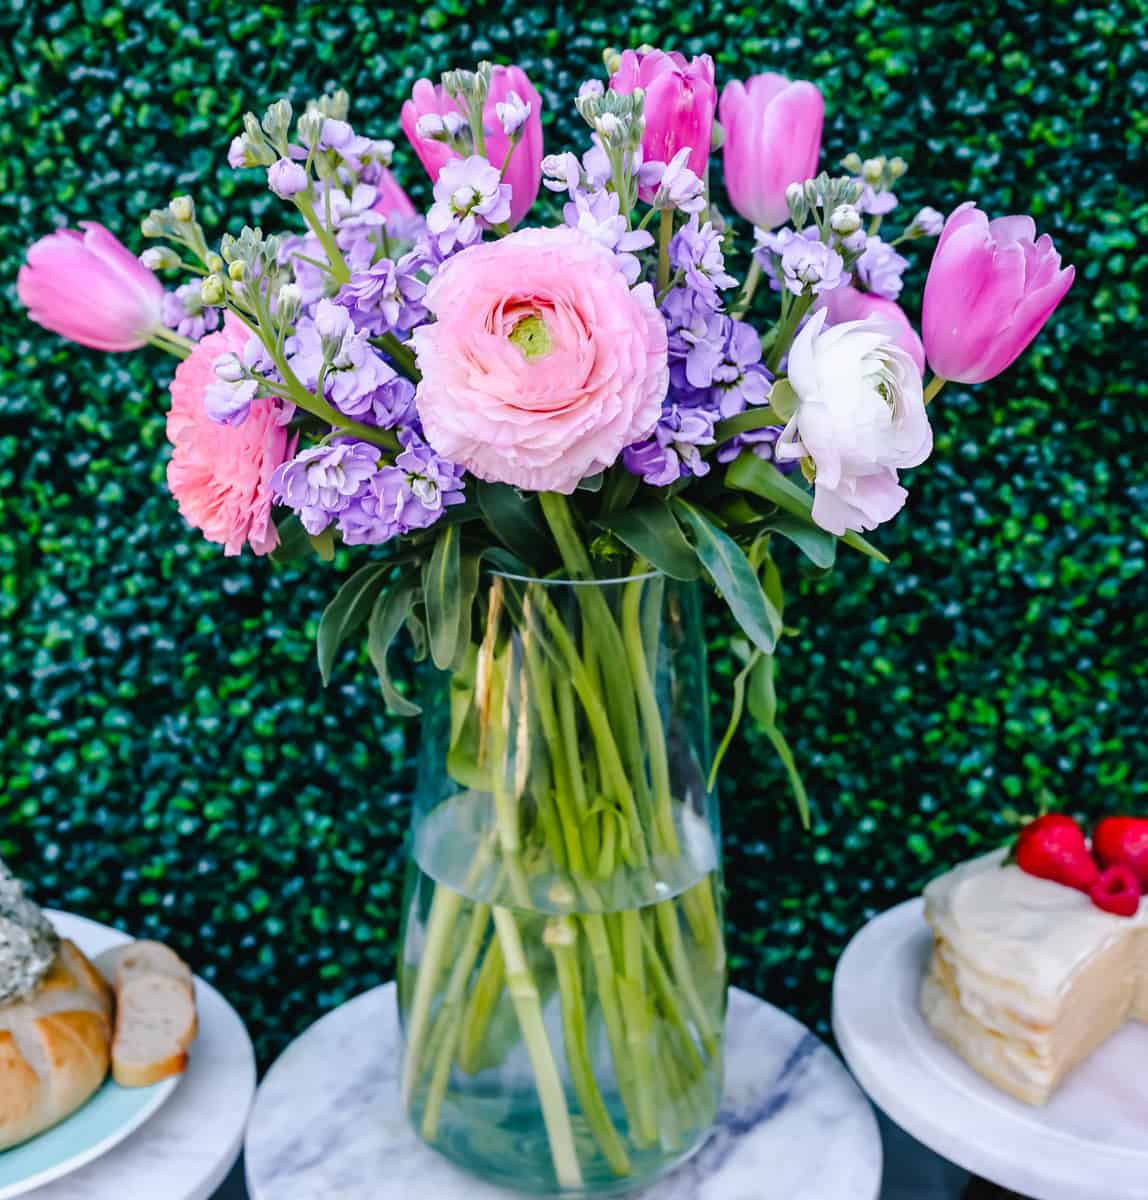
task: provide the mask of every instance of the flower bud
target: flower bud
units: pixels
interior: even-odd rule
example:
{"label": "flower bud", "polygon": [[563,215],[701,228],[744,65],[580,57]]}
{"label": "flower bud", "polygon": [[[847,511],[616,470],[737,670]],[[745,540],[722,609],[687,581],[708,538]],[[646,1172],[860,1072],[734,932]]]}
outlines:
{"label": "flower bud", "polygon": [[888,161],[887,167],[892,181],[895,181],[904,175],[908,169],[908,164],[904,159],[899,156],[895,156]]}
{"label": "flower bud", "polygon": [[239,357],[234,352],[226,352],[215,359],[213,363],[213,370],[218,379],[227,383],[237,383],[246,377],[246,371]]}
{"label": "flower bud", "polygon": [[603,50],[603,63],[608,74],[613,75],[619,70],[621,63],[621,54],[616,48],[608,47]]}
{"label": "flower bud", "polygon": [[786,202],[791,211],[805,203],[805,189],[803,183],[793,182],[787,186],[785,194]]}
{"label": "flower bud", "polygon": [[847,236],[859,230],[862,224],[860,215],[855,207],[849,204],[840,204],[833,210],[830,220],[830,225],[834,232],[843,236]]}
{"label": "flower bud", "polygon": [[281,199],[288,199],[307,190],[309,186],[309,174],[302,165],[286,158],[281,158],[268,168],[268,185],[271,191]]}
{"label": "flower bud", "polygon": [[150,247],[142,252],[140,260],[144,266],[153,271],[179,268],[180,264],[179,256],[168,247]]}
{"label": "flower bud", "polygon": [[583,82],[580,86],[576,97],[580,100],[601,98],[605,90],[603,83],[599,80],[595,79],[590,79]]}
{"label": "flower bud", "polygon": [[415,131],[418,137],[435,140],[446,140],[447,132],[442,116],[437,113],[425,113],[417,118],[415,125]]}
{"label": "flower bud", "polygon": [[290,282],[279,287],[276,297],[276,315],[285,324],[292,324],[298,316],[302,305],[302,292],[298,285]]}
{"label": "flower bud", "polygon": [[905,232],[905,236],[912,238],[927,236],[932,237],[938,236],[942,230],[944,223],[944,216],[934,208],[926,206],[918,212]]}
{"label": "flower bud", "polygon": [[224,284],[221,278],[215,274],[205,278],[201,286],[201,299],[204,304],[210,306],[218,306],[223,303],[226,295]]}
{"label": "flower bud", "polygon": [[852,174],[857,175],[861,174],[863,165],[861,158],[856,152],[851,152],[842,160],[841,164],[844,169]]}
{"label": "flower bud", "polygon": [[300,116],[297,127],[300,138],[308,147],[314,147],[321,139],[325,120],[324,116],[316,111],[310,111]]}
{"label": "flower bud", "polygon": [[245,265],[241,260],[237,260],[230,263],[228,267],[228,276],[234,282],[238,282],[243,279],[245,272]]}
{"label": "flower bud", "polygon": [[142,235],[151,238],[164,236],[164,224],[153,212],[143,219],[140,226]]}
{"label": "flower bud", "polygon": [[862,163],[860,172],[864,180],[872,186],[876,186],[881,182],[886,164],[883,158],[878,157],[867,159]]}
{"label": "flower bud", "polygon": [[218,254],[211,252],[206,256],[205,263],[208,271],[213,274],[223,271],[224,267],[224,261]]}
{"label": "flower bud", "polygon": [[181,223],[189,223],[195,219],[195,207],[191,196],[184,195],[173,198],[169,206],[170,211],[175,220]]}

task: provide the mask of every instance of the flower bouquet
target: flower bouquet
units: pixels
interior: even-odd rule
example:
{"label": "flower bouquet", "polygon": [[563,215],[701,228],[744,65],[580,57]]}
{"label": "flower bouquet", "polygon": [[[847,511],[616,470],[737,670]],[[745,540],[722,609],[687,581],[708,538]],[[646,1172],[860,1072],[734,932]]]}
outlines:
{"label": "flower bouquet", "polygon": [[[583,84],[574,103],[588,130],[582,148],[544,156],[541,98],[520,68],[484,64],[415,85],[401,126],[433,183],[433,205],[421,216],[390,172],[393,145],[355,132],[344,93],[248,115],[227,156],[233,168],[262,171],[291,218],[281,234],[249,227],[215,240],[184,195],[143,219],[143,234],[162,243],[137,259],[100,225],[55,233],[31,248],[18,288],[32,318],[84,345],[121,352],[153,344],[181,358],[170,389],[168,485],[185,519],[230,553],[334,559],[336,544],[371,547],[321,616],[317,657],[325,681],[346,639],[363,634],[387,706],[423,718],[399,984],[406,1047],[401,1083],[410,1117],[428,1143],[495,1182],[578,1196],[647,1183],[702,1144],[719,1106],[725,989],[716,772],[745,709],[764,727],[804,808],[802,779],[779,725],[773,658],[786,629],[777,544],[790,542],[818,571],[832,567],[840,546],[885,561],[862,535],[896,515],[907,499],[898,472],[924,463],[933,448],[928,407],[946,380],[979,383],[1003,371],[1035,336],[1073,280],[1028,216],[989,220],[969,202],[947,218],[925,207],[886,239],[904,161],[850,154],[837,174],[818,173],[824,103],[816,86],[767,73],[717,90],[710,58],[630,50],[607,54],[607,77]],[[711,747],[698,589],[719,594],[737,627],[730,725]],[[907,244],[939,235],[924,291],[923,342],[898,304]],[[720,149],[729,204],[755,230],[752,247],[724,219],[710,190],[712,156]],[[392,673],[391,646],[402,633],[428,669],[416,695]],[[157,272],[192,277],[166,291]]]}

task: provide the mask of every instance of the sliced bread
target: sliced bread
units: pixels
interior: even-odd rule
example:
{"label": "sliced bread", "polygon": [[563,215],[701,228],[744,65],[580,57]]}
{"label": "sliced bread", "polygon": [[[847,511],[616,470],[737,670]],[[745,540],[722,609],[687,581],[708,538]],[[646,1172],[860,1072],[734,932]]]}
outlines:
{"label": "sliced bread", "polygon": [[187,1051],[197,1032],[194,984],[191,969],[173,952],[158,942],[138,941],[120,950],[111,964],[117,1003],[115,1034],[112,1046],[113,1077],[121,1086],[132,1087],[148,1086],[182,1072],[187,1066]]}

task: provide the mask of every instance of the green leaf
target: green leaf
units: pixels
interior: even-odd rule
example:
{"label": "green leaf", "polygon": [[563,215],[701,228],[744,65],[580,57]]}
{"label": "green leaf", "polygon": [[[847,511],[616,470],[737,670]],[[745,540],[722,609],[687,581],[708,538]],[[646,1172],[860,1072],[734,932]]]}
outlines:
{"label": "green leaf", "polygon": [[763,588],[767,597],[780,615],[784,616],[785,599],[783,582],[779,570],[771,556],[766,554],[761,570]]}
{"label": "green leaf", "polygon": [[387,564],[374,563],[361,568],[344,583],[322,614],[319,625],[316,645],[319,668],[324,685],[328,684],[335,656],[343,641],[366,621],[389,568]]}
{"label": "green leaf", "polygon": [[[731,487],[750,492],[772,502],[789,514],[817,528],[811,517],[813,499],[809,492],[778,470],[776,466],[759,458],[751,453],[746,452],[741,454],[729,468],[726,478]],[[854,531],[849,531],[841,538],[847,545],[880,562],[889,563],[887,556]]]}
{"label": "green leaf", "polygon": [[310,536],[304,528],[297,514],[291,513],[277,525],[278,543],[276,547],[271,553],[270,558],[276,564],[283,564],[298,560],[306,554],[311,545]]}
{"label": "green leaf", "polygon": [[592,493],[597,493],[601,491],[603,486],[605,476],[603,471],[600,471],[584,478],[578,483],[577,490]]}
{"label": "green leaf", "polygon": [[729,607],[733,616],[752,643],[764,653],[772,654],[782,630],[781,615],[767,598],[755,573],[741,548],[697,509],[680,499],[674,499],[674,510],[692,536],[695,553]]}
{"label": "green leaf", "polygon": [[700,573],[696,554],[685,538],[673,514],[666,504],[656,503],[625,510],[600,518],[595,524],[612,533],[629,548],[672,578],[687,581],[698,578]]}
{"label": "green leaf", "polygon": [[417,585],[408,584],[394,587],[379,594],[371,610],[368,625],[367,648],[369,657],[376,671],[382,695],[388,711],[402,717],[419,715],[421,709],[398,691],[390,675],[387,660],[389,650],[395,638],[409,616],[417,591]]}
{"label": "green leaf", "polygon": [[514,554],[525,563],[537,564],[541,551],[550,545],[549,533],[542,519],[536,497],[525,495],[510,485],[477,481],[473,485],[479,509],[492,533]]}
{"label": "green leaf", "polygon": [[333,526],[329,526],[317,535],[309,535],[310,544],[319,558],[325,562],[333,562],[335,549]]}
{"label": "green leaf", "polygon": [[438,536],[431,556],[424,568],[423,577],[424,596],[431,657],[436,666],[443,670],[449,669],[454,659],[458,644],[460,626],[461,592],[461,573],[460,532],[457,526],[447,526]]}
{"label": "green leaf", "polygon": [[835,564],[838,540],[833,534],[816,526],[807,523],[786,513],[781,513],[767,522],[766,528],[779,534],[795,544],[816,567],[823,569],[829,569]]}
{"label": "green leaf", "polygon": [[810,827],[810,813],[807,793],[793,754],[783,734],[776,724],[777,706],[773,656],[765,655],[747,667],[750,672],[746,694],[746,706],[771,742],[787,774],[805,829]]}
{"label": "green leaf", "polygon": [[808,830],[811,824],[811,817],[807,793],[793,754],[781,730],[775,724],[763,727],[785,769],[793,792],[804,827]]}

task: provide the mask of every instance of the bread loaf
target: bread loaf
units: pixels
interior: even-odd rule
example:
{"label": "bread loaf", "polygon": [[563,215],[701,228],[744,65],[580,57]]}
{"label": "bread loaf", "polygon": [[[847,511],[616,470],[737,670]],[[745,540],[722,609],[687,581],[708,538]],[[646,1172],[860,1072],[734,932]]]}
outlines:
{"label": "bread loaf", "polygon": [[0,1006],[0,1151],[14,1146],[58,1123],[86,1102],[105,1080],[109,1065],[112,1001],[108,986],[73,942],[64,940],[47,975],[27,998]]}
{"label": "bread loaf", "polygon": [[182,1072],[187,1066],[187,1050],[197,1033],[197,1023],[193,977],[189,968],[174,952],[158,942],[140,941],[116,950],[101,963],[114,981],[116,1000],[116,1022],[112,1053],[113,1075],[118,1084],[128,1087],[148,1086]]}

